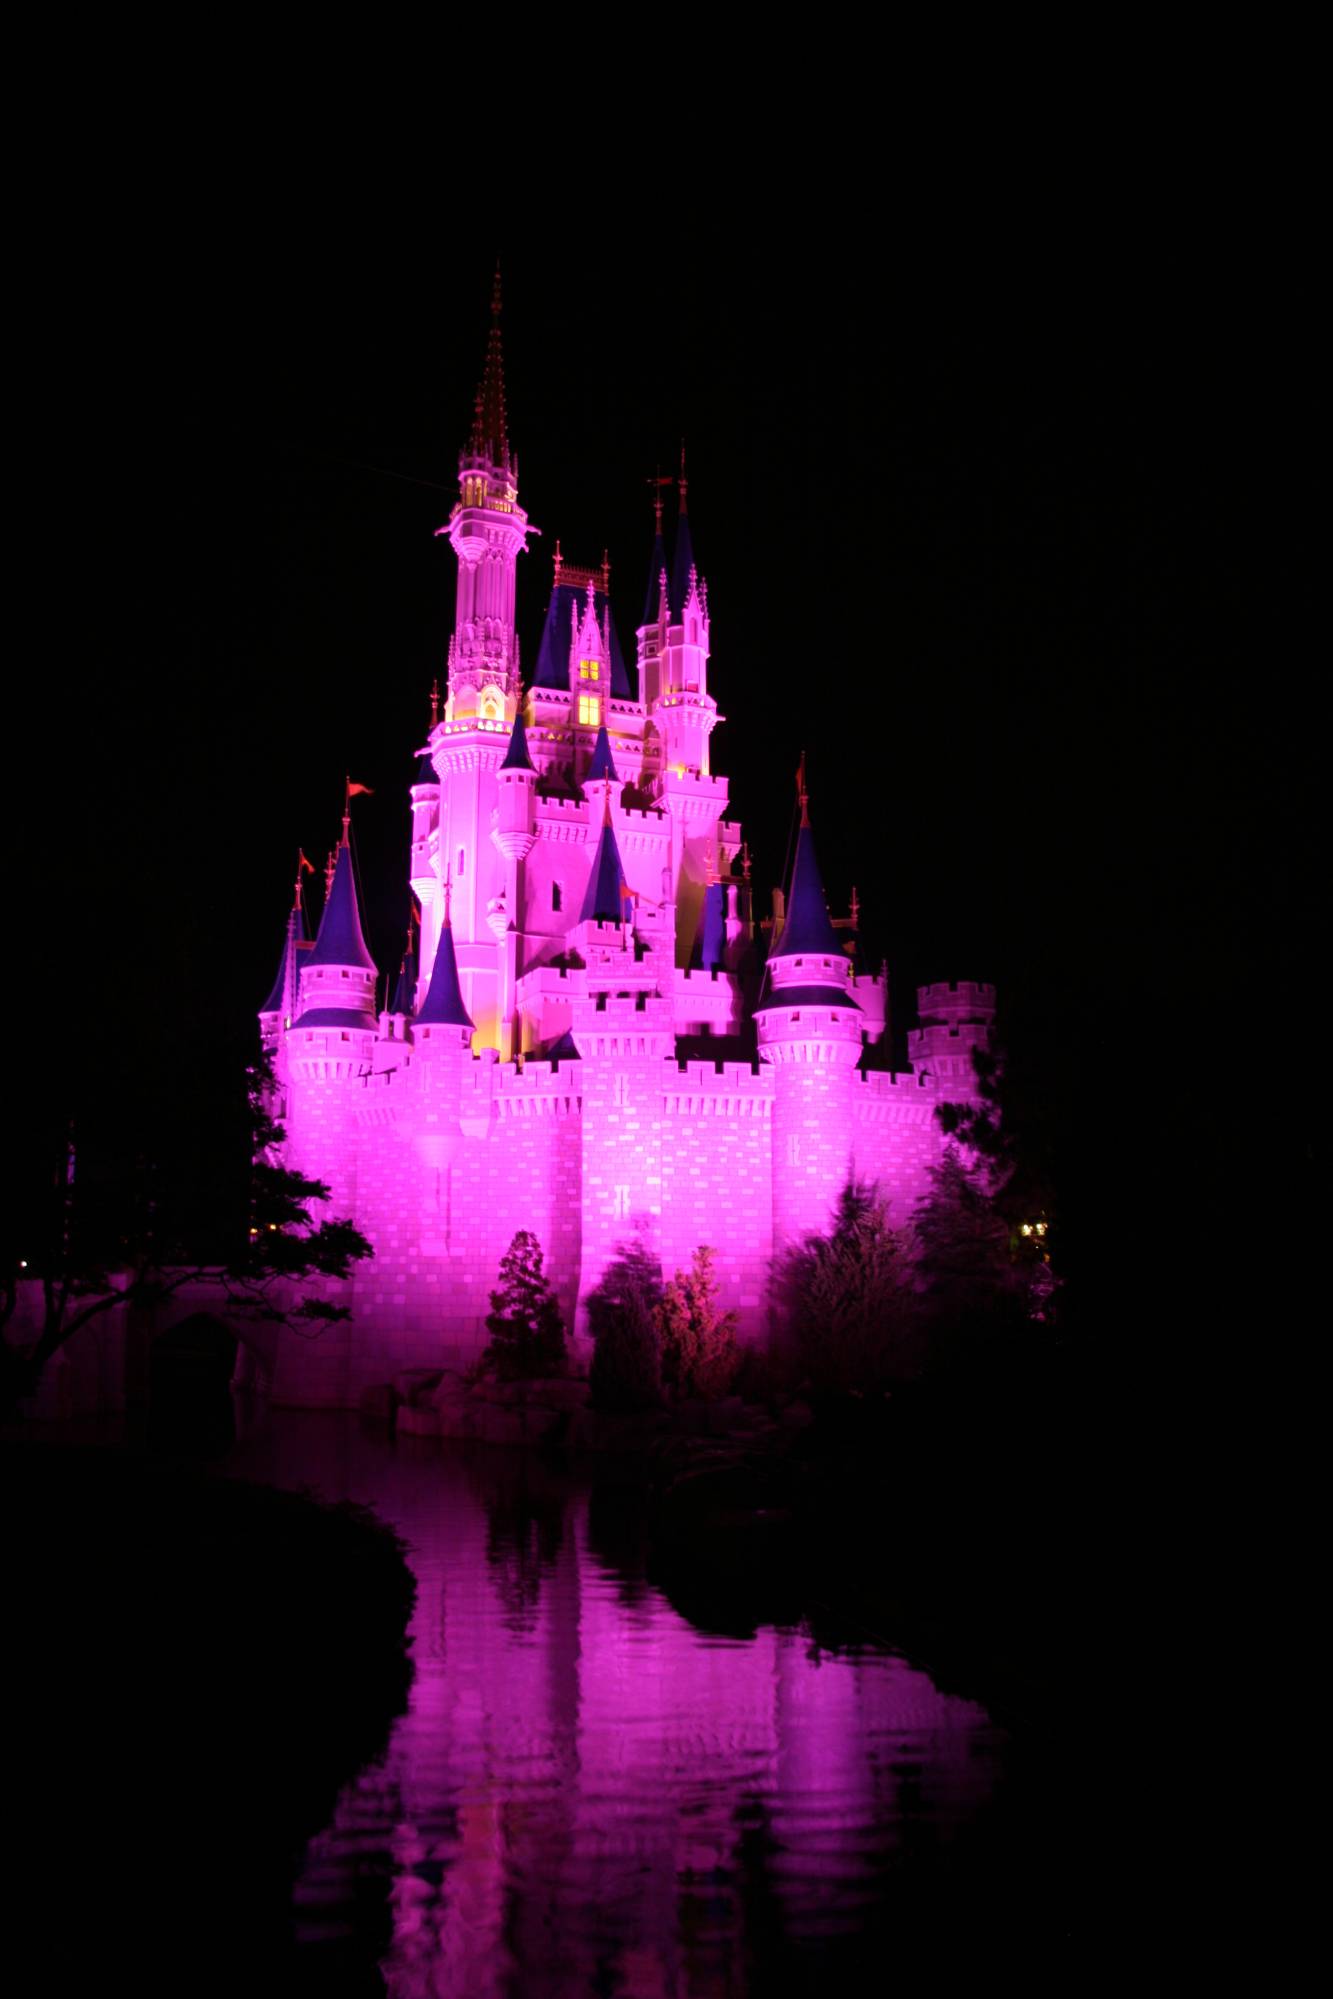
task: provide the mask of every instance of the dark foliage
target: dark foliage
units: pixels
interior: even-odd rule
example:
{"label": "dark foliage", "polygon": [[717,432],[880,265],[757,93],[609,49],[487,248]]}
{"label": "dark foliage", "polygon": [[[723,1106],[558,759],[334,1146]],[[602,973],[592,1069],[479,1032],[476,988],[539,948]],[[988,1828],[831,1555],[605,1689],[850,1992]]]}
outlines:
{"label": "dark foliage", "polygon": [[542,1251],[537,1237],[530,1230],[517,1231],[501,1261],[499,1287],[490,1293],[492,1309],[485,1322],[491,1337],[478,1365],[482,1373],[492,1373],[502,1380],[534,1379],[563,1374],[566,1366],[565,1331],[557,1303],[544,1276]]}
{"label": "dark foliage", "polygon": [[299,1287],[310,1282],[346,1282],[355,1262],[373,1256],[373,1247],[349,1218],[316,1221],[310,1207],[330,1200],[329,1188],[283,1163],[284,1131],[275,1113],[276,1085],[266,1058],[247,1071],[250,1166],[248,1225],[220,1264],[204,1264],[190,1258],[174,1232],[162,1226],[151,1173],[126,1186],[113,1218],[102,1205],[85,1203],[68,1135],[57,1146],[26,1268],[20,1270],[16,1254],[8,1259],[0,1312],[0,1327],[17,1309],[19,1275],[41,1282],[43,1303],[42,1330],[35,1344],[24,1352],[0,1340],[1,1391],[6,1402],[33,1391],[47,1361],[87,1322],[123,1303],[150,1310],[188,1285],[206,1283],[218,1287],[218,1310],[231,1320],[325,1323],[347,1318],[350,1308]]}
{"label": "dark foliage", "polygon": [[594,1347],[590,1376],[592,1406],[603,1410],[626,1411],[655,1407],[662,1401],[661,1351],[656,1315],[662,1296],[660,1268],[641,1240],[623,1246],[586,1300]]}
{"label": "dark foliage", "polygon": [[777,1261],[774,1286],[784,1317],[794,1367],[822,1391],[879,1389],[915,1375],[921,1364],[919,1333],[905,1244],[900,1234],[889,1227],[887,1206],[874,1186],[851,1179],[840,1194],[831,1230],[825,1235],[811,1233]]}

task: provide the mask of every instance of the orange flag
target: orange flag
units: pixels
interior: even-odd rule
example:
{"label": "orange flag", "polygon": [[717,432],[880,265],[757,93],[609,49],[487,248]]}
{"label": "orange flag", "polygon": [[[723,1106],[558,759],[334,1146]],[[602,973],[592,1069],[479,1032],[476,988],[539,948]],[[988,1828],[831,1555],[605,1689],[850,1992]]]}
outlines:
{"label": "orange flag", "polygon": [[348,782],[347,793],[349,798],[360,794],[373,795],[373,788],[358,783]]}

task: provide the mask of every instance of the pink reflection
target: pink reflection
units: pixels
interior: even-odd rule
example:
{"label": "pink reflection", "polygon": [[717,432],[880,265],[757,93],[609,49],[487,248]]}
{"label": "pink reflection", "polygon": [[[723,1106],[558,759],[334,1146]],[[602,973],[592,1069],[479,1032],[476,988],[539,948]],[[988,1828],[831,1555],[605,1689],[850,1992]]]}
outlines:
{"label": "pink reflection", "polygon": [[384,1762],[345,1791],[333,1825],[311,1846],[298,1903],[305,1936],[326,1934],[328,1909],[374,1867],[391,1872],[392,1943],[381,1969],[394,1995],[611,1990],[639,1995],[748,1989],[759,1928],[767,1948],[805,1958],[870,1921],[923,1851],[941,1852],[984,1811],[1000,1772],[1006,1739],[977,1704],[941,1693],[927,1675],[893,1655],[819,1656],[804,1632],[763,1628],[748,1642],[704,1637],[650,1587],[633,1591],[589,1549],[587,1494],[534,1467],[512,1467],[504,1453],[481,1454],[480,1469],[434,1453],[412,1463],[386,1443],[343,1431],[339,1466],[304,1464],[288,1430],[282,1442],[286,1475],[372,1502],[410,1537],[420,1589],[412,1630],[416,1673],[409,1712],[396,1729]]}

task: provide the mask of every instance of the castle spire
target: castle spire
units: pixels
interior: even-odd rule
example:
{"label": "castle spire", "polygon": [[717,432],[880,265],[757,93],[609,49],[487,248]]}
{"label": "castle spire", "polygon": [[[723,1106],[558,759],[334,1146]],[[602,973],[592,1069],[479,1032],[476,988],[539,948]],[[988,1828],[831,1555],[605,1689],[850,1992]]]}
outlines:
{"label": "castle spire", "polygon": [[672,569],[671,605],[674,612],[678,613],[682,611],[689,592],[691,577],[696,568],[687,505],[688,480],[686,474],[685,446],[682,440],[679,476],[677,480],[679,509]]}
{"label": "castle spire", "polygon": [[801,818],[790,890],[782,932],[771,957],[841,954],[841,947],[832,927],[810,827],[803,755],[798,780]]}
{"label": "castle spire", "polygon": [[491,301],[491,322],[482,377],[475,398],[470,450],[473,457],[487,459],[495,467],[507,467],[510,460],[505,397],[501,318],[502,301],[500,264],[497,258]]}
{"label": "castle spire", "polygon": [[337,851],[332,878],[314,946],[306,962],[311,966],[353,967],[375,972],[375,963],[366,945],[353,869],[352,852],[345,832]]}
{"label": "castle spire", "polygon": [[643,615],[640,624],[647,625],[658,621],[660,602],[660,584],[667,568],[667,564],[663,531],[663,489],[672,483],[671,479],[662,477],[660,472],[647,482],[653,492],[654,538],[647,579]]}
{"label": "castle spire", "polygon": [[499,768],[503,770],[523,770],[530,771],[534,769],[527,743],[522,704],[522,695],[520,691],[519,703],[516,710],[507,752]]}
{"label": "castle spire", "polygon": [[610,790],[605,796],[603,821],[594,862],[583,901],[579,920],[621,924],[624,919],[623,903],[626,889],[626,881],[610,817]]}
{"label": "castle spire", "polygon": [[475,1025],[467,1011],[462,995],[453,940],[450,907],[450,882],[447,872],[444,883],[444,913],[429,988],[416,1018],[418,1026],[451,1026],[464,1027],[475,1032]]}
{"label": "castle spire", "polygon": [[613,758],[606,726],[603,721],[599,727],[590,764],[584,782],[607,781],[614,784],[619,782]]}

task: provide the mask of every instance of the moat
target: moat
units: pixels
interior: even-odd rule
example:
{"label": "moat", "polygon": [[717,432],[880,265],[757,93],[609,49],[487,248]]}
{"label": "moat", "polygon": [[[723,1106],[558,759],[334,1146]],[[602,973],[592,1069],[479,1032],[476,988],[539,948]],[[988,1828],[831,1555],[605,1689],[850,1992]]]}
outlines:
{"label": "moat", "polygon": [[1080,1866],[1059,1778],[1064,1755],[1021,1718],[993,1716],[970,1692],[942,1689],[884,1633],[845,1634],[828,1650],[808,1617],[752,1625],[729,1610],[724,1587],[679,1609],[645,1562],[630,1490],[583,1471],[511,1452],[392,1440],[339,1416],[267,1416],[228,1459],[235,1475],[368,1504],[403,1535],[419,1588],[410,1630],[412,1688],[385,1750],[343,1788],[331,1821],[310,1843],[295,1888],[295,1927],[304,1988],[419,1994],[659,1994],[877,1990],[912,1965],[1073,1969],[1087,1944],[1071,1887]]}

